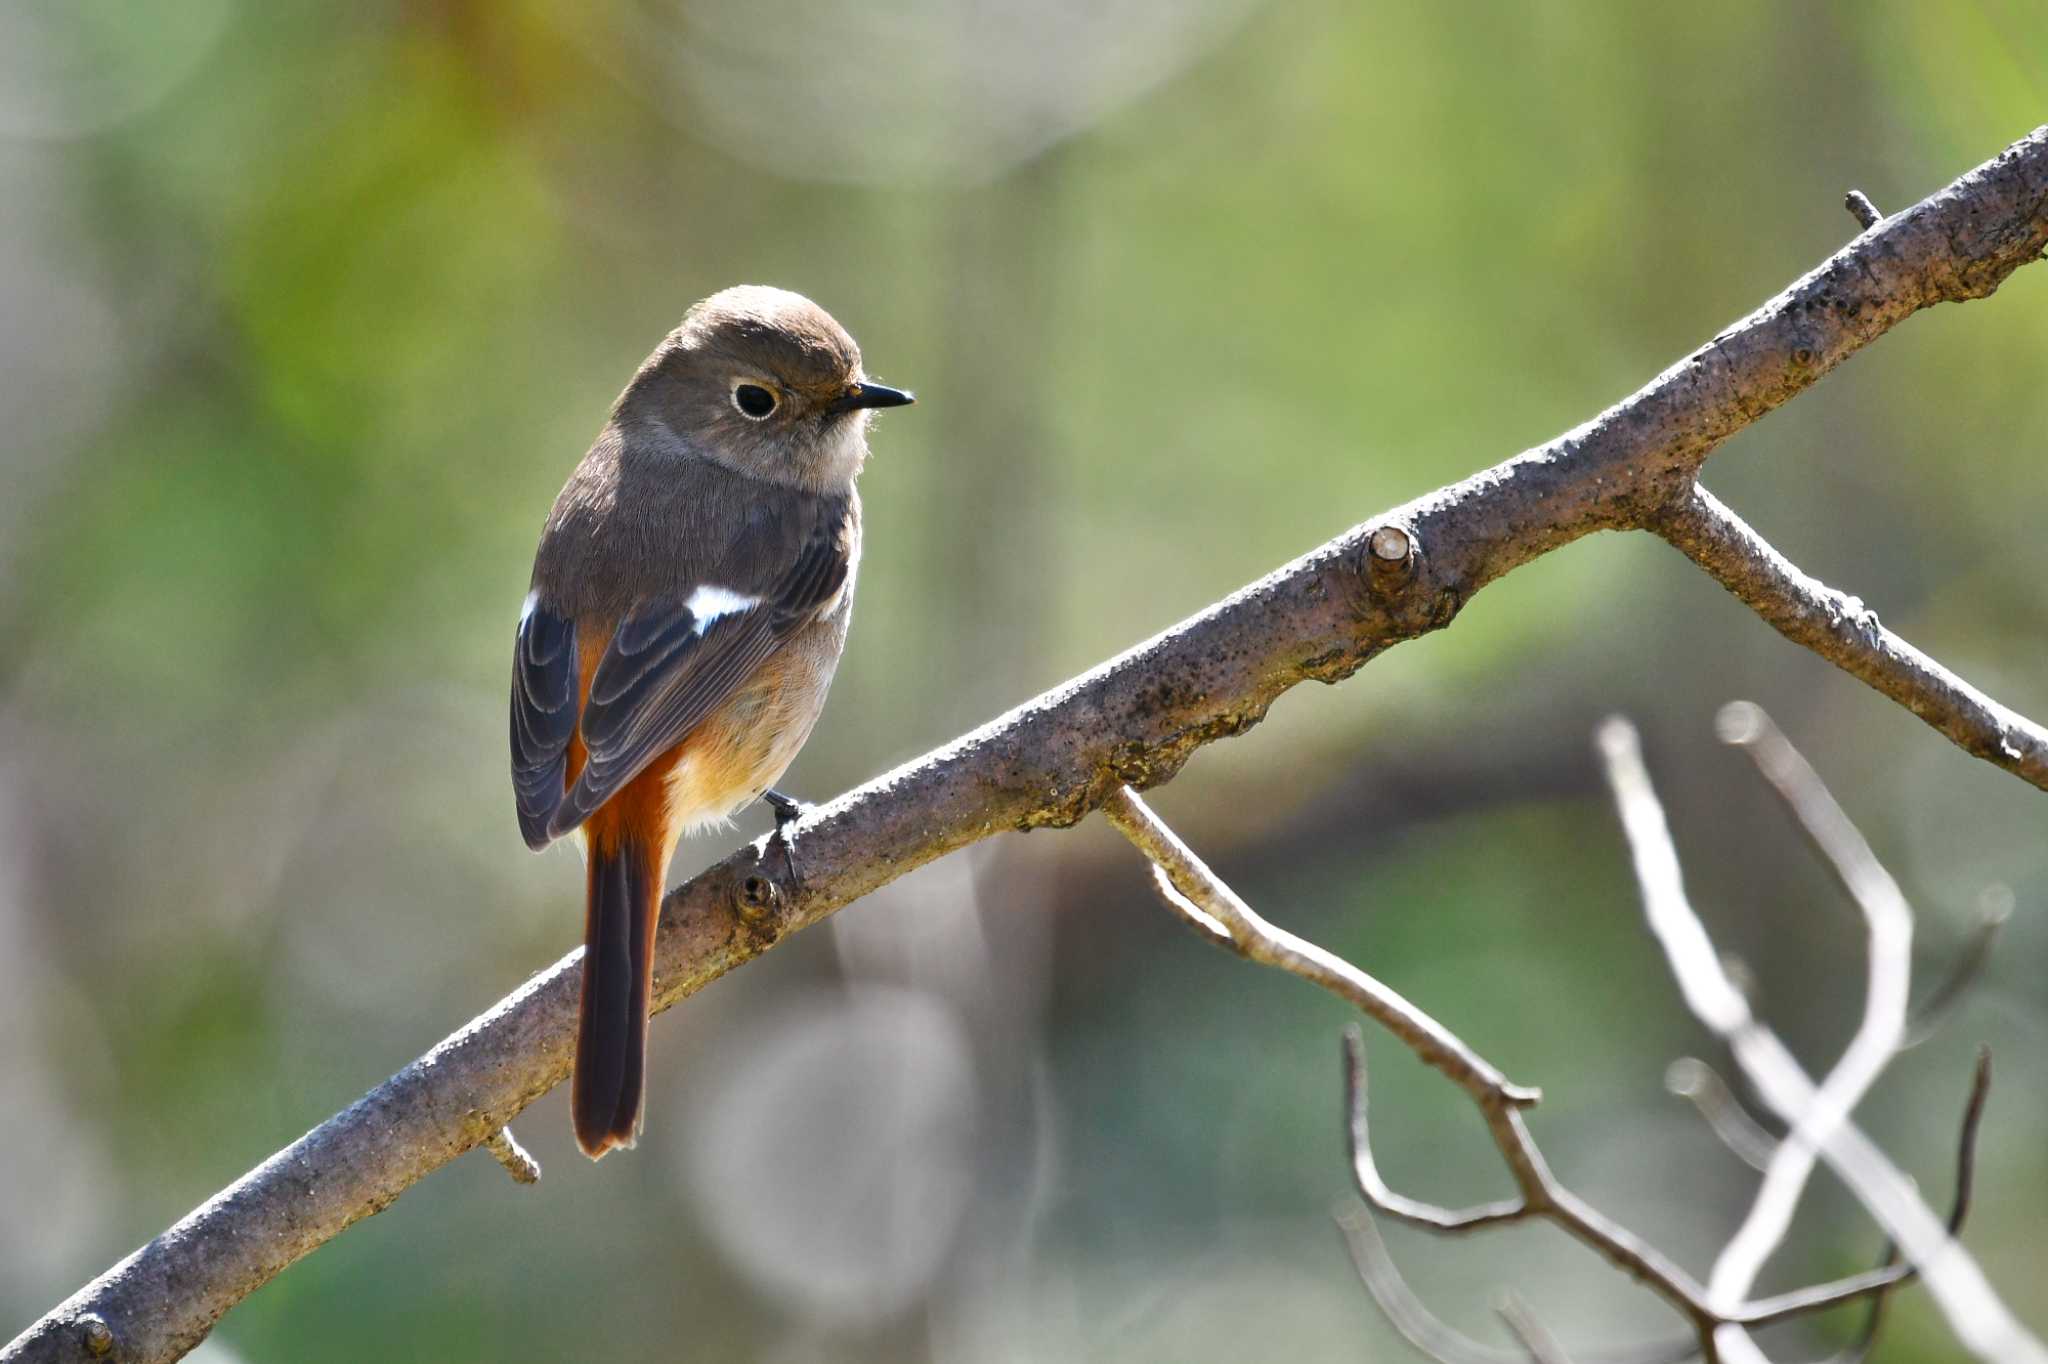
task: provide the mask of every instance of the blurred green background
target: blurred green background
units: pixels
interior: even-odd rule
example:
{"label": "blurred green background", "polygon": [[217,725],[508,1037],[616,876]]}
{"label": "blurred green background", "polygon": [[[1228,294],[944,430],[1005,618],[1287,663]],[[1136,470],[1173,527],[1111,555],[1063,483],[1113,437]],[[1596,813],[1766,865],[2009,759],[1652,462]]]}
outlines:
{"label": "blurred green background", "polygon": [[[1849,239],[1848,186],[1896,210],[1994,154],[2048,111],[2047,4],[1502,5],[1283,0],[470,3],[329,5],[0,0],[0,1229],[0,1338],[435,1041],[577,940],[582,876],[574,852],[528,856],[514,828],[504,749],[509,642],[541,517],[632,368],[694,298],[741,280],[808,292],[860,338],[871,371],[922,399],[877,427],[857,624],[824,723],[785,785],[823,799],[1075,673],[1358,521],[1588,419]],[[1129,849],[1098,824],[988,844],[913,876],[703,993],[656,1025],[647,1138],[596,1168],[575,1155],[559,1095],[516,1124],[548,1172],[532,1191],[471,1156],[286,1274],[225,1320],[207,1354],[223,1360],[1350,1360],[1406,1357],[1353,1277],[1328,1214],[1349,1196],[1338,1126],[1337,1003],[1208,949],[1165,921]],[[1291,694],[1258,731],[1202,754],[1157,803],[1266,912],[1374,969],[1547,1097],[1534,1126],[1564,1178],[1703,1275],[1754,1184],[1660,1081],[1667,1061],[1704,1048],[1642,927],[1589,734],[1614,709],[1642,724],[1702,911],[1812,1065],[1846,1041],[1862,996],[1859,930],[1740,758],[1712,740],[1715,707],[1752,696],[1815,758],[1917,902],[1923,988],[1953,958],[1986,896],[2017,908],[1989,974],[1939,1038],[1899,1060],[1863,1116],[1939,1202],[1974,1045],[1998,1056],[1970,1243],[2021,1315],[2048,1331],[2048,803],[1778,637],[1657,542],[1602,536],[1546,558],[1483,593],[1448,632],[1393,652],[1346,685]],[[1707,481],[1796,559],[2009,704],[2048,713],[2048,265],[2022,271],[1990,302],[1924,314],[1716,456]],[[1391,1229],[1394,1252],[1441,1316],[1499,1341],[1489,1304],[1511,1285],[1575,1348],[1672,1333],[1659,1304],[1545,1230],[1447,1244]],[[1470,1109],[1383,1039],[1373,1039],[1376,1129],[1390,1179],[1450,1203],[1506,1191]],[[1824,1178],[1765,1288],[1860,1268],[1880,1238]],[[1938,1316],[1907,1292],[1878,1358],[1953,1358]],[[1812,1357],[1854,1327],[1846,1314],[1773,1332],[1778,1357]],[[678,876],[727,852],[739,834],[687,845]]]}

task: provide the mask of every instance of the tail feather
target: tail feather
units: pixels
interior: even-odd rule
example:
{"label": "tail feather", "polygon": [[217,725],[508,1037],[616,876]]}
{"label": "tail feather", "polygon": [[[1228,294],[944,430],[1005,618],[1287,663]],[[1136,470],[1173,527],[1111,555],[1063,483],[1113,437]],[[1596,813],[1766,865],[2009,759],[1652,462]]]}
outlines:
{"label": "tail feather", "polygon": [[651,987],[653,934],[659,904],[660,878],[647,851],[628,839],[607,849],[591,848],[588,859],[586,930],[578,1040],[572,1088],[573,1125],[580,1148],[594,1160],[615,1147],[632,1147],[639,1131],[643,1104],[647,1027]]}

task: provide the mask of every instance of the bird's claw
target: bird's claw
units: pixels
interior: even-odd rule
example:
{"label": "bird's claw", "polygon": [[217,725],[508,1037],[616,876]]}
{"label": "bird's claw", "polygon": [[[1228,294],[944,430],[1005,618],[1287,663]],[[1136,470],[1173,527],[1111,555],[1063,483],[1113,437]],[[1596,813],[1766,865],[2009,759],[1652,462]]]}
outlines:
{"label": "bird's claw", "polygon": [[792,890],[800,884],[800,877],[794,855],[794,842],[787,829],[802,818],[804,810],[802,803],[783,793],[771,789],[763,793],[762,800],[770,806],[775,820],[774,840],[781,846]]}

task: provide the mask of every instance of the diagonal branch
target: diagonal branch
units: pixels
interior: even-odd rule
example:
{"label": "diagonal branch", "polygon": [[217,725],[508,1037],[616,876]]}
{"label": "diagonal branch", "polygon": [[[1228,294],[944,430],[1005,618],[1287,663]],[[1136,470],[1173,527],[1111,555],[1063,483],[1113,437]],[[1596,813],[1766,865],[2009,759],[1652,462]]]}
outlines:
{"label": "diagonal branch", "polygon": [[1171,910],[1187,922],[1216,925],[1225,936],[1218,943],[1257,963],[1272,966],[1321,986],[1358,1007],[1481,1104],[1510,1109],[1536,1103],[1539,1092],[1510,1082],[1451,1031],[1378,980],[1326,950],[1264,920],[1199,860],[1129,787],[1113,792],[1103,806],[1105,816],[1154,864],[1156,888]]}
{"label": "diagonal branch", "polygon": [[[1890,216],[1615,407],[1544,445],[1357,527],[1189,620],[966,736],[813,812],[794,831],[805,842],[803,884],[788,885],[751,844],[667,898],[657,945],[657,1008],[665,1008],[846,904],[927,862],[1002,830],[1071,826],[1124,783],[1147,788],[1170,779],[1199,746],[1252,728],[1280,694],[1305,681],[1338,682],[1390,646],[1448,625],[1474,593],[1512,569],[1597,530],[1643,528],[1690,491],[1703,461],[1718,447],[1922,307],[1985,297],[2048,246],[2048,128],[2041,128],[1923,202]],[[179,1359],[226,1311],[290,1264],[454,1158],[482,1145],[569,1071],[580,958],[574,951],[370,1093],[266,1161],[0,1348],[0,1363],[118,1357],[143,1364]]]}
{"label": "diagonal branch", "polygon": [[1806,575],[1703,487],[1695,487],[1651,523],[1651,528],[1784,635],[1901,705],[1968,752],[2036,786],[2048,790],[2048,729],[2000,704],[1886,628],[1860,599],[1841,593]]}
{"label": "diagonal branch", "polygon": [[[1951,1210],[1945,1225],[1950,1236],[1958,1235],[1969,1209],[1974,1186],[1976,1137],[1988,1095],[1991,1078],[1991,1058],[1989,1048],[1980,1046],[1964,1113],[1958,1147]],[[1831,1364],[1862,1364],[1875,1343],[1890,1295],[1882,1292],[1870,1296],[1863,1324],[1856,1338],[1826,1363]],[[1898,1264],[1897,1244],[1888,1241],[1876,1272],[1888,1271]]]}

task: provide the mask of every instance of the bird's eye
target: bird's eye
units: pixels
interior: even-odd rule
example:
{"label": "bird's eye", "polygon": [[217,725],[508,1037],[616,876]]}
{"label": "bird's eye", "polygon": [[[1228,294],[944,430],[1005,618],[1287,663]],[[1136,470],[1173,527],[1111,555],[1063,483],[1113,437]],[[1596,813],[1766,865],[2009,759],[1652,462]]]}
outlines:
{"label": "bird's eye", "polygon": [[732,403],[743,416],[756,421],[765,419],[775,410],[778,401],[774,392],[766,387],[751,383],[739,383],[732,389]]}

